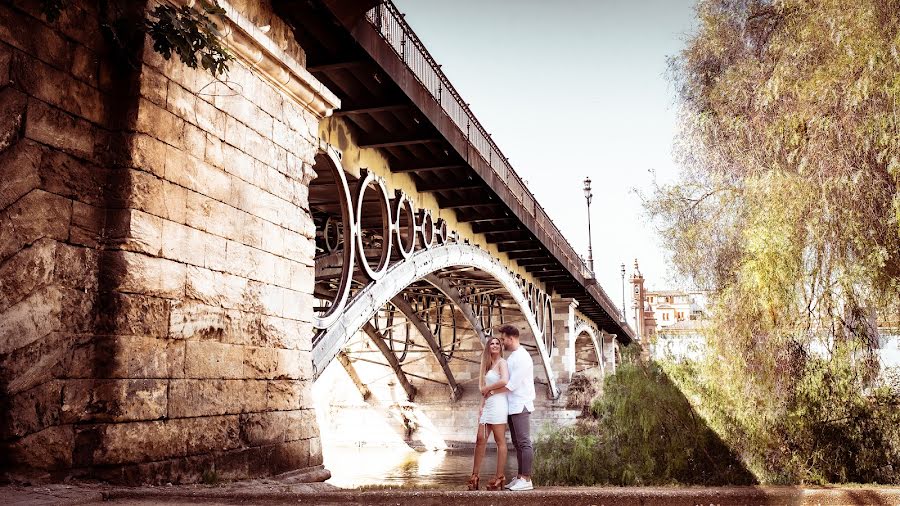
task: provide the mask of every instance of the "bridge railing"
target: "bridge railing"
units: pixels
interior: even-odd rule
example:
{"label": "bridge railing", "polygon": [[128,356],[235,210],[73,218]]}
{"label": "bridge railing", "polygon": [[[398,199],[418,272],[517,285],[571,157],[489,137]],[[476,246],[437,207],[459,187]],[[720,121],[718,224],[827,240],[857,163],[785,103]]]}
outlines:
{"label": "bridge railing", "polygon": [[460,130],[466,133],[468,141],[488,164],[501,180],[505,182],[513,195],[547,236],[552,238],[558,248],[568,261],[581,265],[583,277],[594,275],[540,204],[494,142],[421,41],[406,22],[403,15],[391,1],[387,0],[367,12],[368,20],[405,63]]}

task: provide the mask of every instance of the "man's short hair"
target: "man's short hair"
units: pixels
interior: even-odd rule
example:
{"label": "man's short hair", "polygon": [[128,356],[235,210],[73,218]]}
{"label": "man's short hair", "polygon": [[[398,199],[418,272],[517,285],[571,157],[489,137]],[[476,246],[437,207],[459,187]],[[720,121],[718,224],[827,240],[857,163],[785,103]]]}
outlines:
{"label": "man's short hair", "polygon": [[505,324],[498,328],[498,333],[507,335],[507,336],[519,338],[519,330],[514,325]]}

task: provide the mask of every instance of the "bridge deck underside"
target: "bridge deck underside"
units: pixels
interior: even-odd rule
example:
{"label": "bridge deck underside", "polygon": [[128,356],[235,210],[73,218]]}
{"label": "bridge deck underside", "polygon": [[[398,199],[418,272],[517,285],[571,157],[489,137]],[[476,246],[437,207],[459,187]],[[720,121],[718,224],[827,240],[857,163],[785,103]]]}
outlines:
{"label": "bridge deck underside", "polygon": [[[533,216],[523,219],[522,206],[515,196],[527,191],[520,187],[515,192],[496,177],[485,179],[484,162],[468,142],[468,134],[450,121],[434,121],[446,117],[447,97],[435,97],[422,84],[391,47],[385,43],[362,16],[351,29],[341,25],[334,10],[339,2],[279,2],[274,6],[296,26],[295,35],[307,54],[308,70],[341,98],[342,108],[334,113],[350,124],[361,147],[378,148],[385,155],[393,172],[410,173],[418,191],[433,193],[440,208],[453,210],[458,221],[471,224],[474,232],[482,235],[547,286],[547,290],[580,301],[579,310],[591,318],[602,328],[626,343],[631,340],[631,330],[621,322],[615,306],[602,290],[586,281],[580,261],[559,257],[560,245],[568,244],[562,236],[546,238],[538,234]],[[325,184],[320,184],[310,195],[311,204],[326,212],[335,212],[327,200],[334,195]],[[364,227],[377,227],[378,216],[374,202],[363,204],[367,211]],[[342,2],[372,6],[377,2]]]}

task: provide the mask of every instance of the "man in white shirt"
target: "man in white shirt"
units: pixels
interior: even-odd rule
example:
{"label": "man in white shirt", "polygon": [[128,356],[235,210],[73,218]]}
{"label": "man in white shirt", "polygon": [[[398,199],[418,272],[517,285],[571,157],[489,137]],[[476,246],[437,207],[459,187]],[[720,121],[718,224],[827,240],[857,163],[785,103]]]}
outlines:
{"label": "man in white shirt", "polygon": [[530,436],[530,415],[534,410],[535,389],[534,384],[534,368],[532,358],[526,349],[520,345],[518,329],[511,325],[504,325],[497,329],[505,349],[511,353],[507,358],[509,377],[507,385],[498,390],[507,392],[508,412],[508,423],[511,439],[516,450],[518,475],[504,487],[512,491],[533,490],[531,475],[534,452]]}

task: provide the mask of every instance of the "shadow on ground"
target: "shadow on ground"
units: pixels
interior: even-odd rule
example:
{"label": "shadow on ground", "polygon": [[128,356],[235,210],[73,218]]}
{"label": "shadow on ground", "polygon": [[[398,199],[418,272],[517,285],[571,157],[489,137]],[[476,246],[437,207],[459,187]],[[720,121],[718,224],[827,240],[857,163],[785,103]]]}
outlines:
{"label": "shadow on ground", "polygon": [[[583,405],[584,415],[574,427],[546,431],[536,444],[535,480],[545,485],[615,485],[619,486],[652,485],[753,485],[759,483],[737,456],[707,424],[661,367],[654,363],[623,363],[616,372],[604,380],[601,393]],[[572,385],[584,387],[598,381],[584,381],[576,378]],[[590,392],[580,392],[580,397],[590,399]]]}

